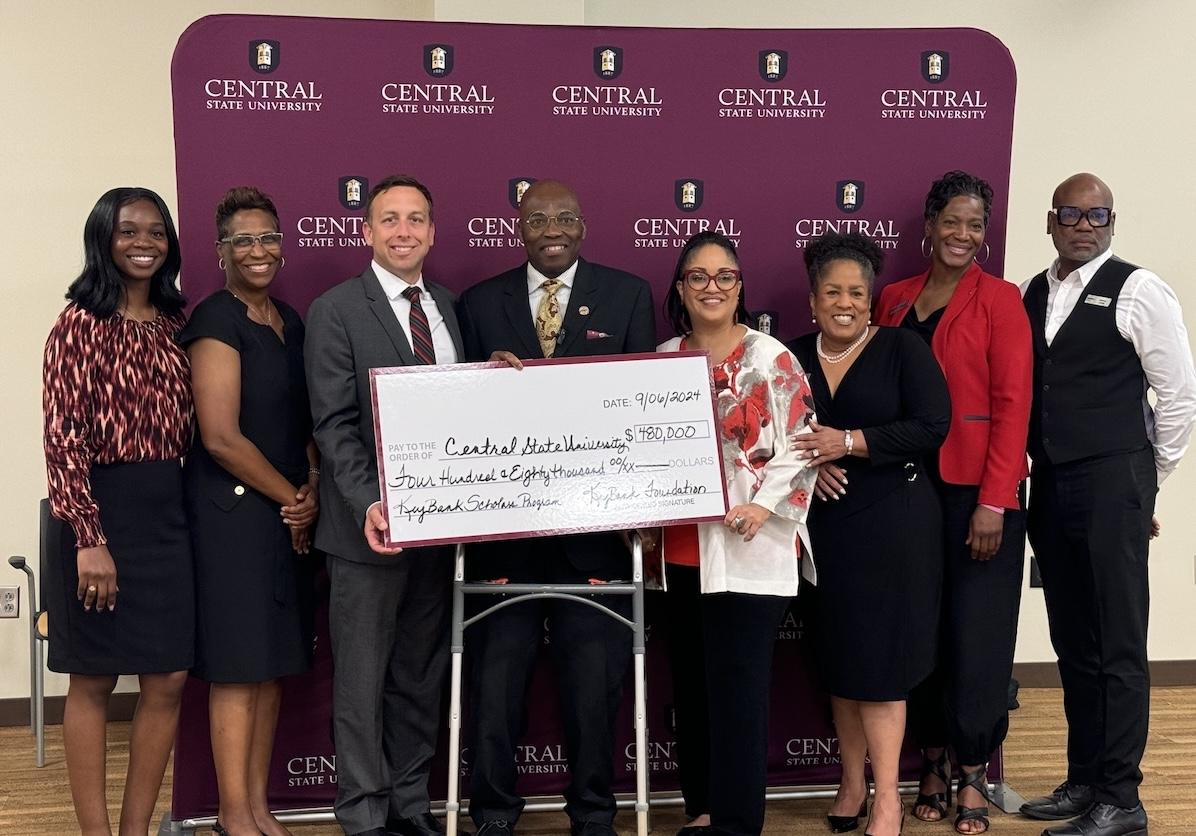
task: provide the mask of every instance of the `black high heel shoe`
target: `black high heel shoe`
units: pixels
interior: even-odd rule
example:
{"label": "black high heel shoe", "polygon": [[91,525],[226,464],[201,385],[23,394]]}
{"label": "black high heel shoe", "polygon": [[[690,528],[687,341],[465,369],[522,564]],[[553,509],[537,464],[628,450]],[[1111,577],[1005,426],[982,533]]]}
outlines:
{"label": "black high heel shoe", "polygon": [[870,793],[869,783],[865,782],[865,796],[861,804],[859,812],[854,816],[842,816],[827,813],[828,827],[832,833],[844,833],[853,831],[858,829],[860,825],[860,820],[866,818],[868,814],[868,801]]}

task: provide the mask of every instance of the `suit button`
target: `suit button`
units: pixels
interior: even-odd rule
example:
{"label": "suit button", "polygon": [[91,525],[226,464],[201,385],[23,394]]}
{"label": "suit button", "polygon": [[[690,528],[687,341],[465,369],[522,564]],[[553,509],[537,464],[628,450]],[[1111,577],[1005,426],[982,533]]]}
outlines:
{"label": "suit button", "polygon": [[1053,361],[1050,359],[1046,359],[1045,361],[1045,365],[1047,366],[1051,366]]}
{"label": "suit button", "polygon": [[1049,391],[1050,389],[1050,384],[1044,384],[1042,388],[1043,388],[1043,391]]}
{"label": "suit button", "polygon": [[240,485],[236,485],[233,490],[234,494],[238,496],[241,496],[245,494],[245,490],[244,486]]}

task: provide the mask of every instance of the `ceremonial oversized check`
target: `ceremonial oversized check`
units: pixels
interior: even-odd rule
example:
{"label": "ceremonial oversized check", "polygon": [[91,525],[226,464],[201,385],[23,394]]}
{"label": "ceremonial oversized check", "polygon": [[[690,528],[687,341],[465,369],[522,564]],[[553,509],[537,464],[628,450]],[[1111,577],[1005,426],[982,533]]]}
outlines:
{"label": "ceremonial oversized check", "polygon": [[604,530],[723,519],[727,506],[711,379],[704,352],[526,361],[522,371],[497,363],[371,369],[380,484],[391,545],[406,546]]}

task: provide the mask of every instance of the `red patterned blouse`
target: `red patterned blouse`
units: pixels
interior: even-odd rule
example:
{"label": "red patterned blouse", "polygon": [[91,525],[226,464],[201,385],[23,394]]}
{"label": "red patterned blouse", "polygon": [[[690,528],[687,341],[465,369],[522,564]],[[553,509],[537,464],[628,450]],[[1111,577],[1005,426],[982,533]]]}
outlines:
{"label": "red patterned blouse", "polygon": [[193,415],[188,358],[174,338],[185,322],[183,314],[161,315],[145,323],[115,315],[103,320],[71,302],[59,316],[46,343],[43,370],[44,443],[52,514],[72,525],[80,548],[106,543],[88,476],[93,464],[166,460],[183,456],[192,438]]}

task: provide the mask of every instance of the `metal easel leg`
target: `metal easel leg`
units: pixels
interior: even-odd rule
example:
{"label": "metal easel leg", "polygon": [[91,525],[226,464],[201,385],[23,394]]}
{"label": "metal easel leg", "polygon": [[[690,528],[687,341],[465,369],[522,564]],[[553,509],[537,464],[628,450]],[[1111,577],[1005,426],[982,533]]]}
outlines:
{"label": "metal easel leg", "polygon": [[644,589],[642,559],[642,543],[637,533],[632,535],[633,556],[633,584],[635,588],[632,598],[634,628],[633,632],[634,700],[636,750],[636,812],[638,836],[649,836],[648,741],[646,698],[645,641],[645,624]]}
{"label": "metal easel leg", "polygon": [[449,719],[449,746],[446,812],[446,833],[450,836],[457,836],[459,825],[460,801],[460,738],[461,716],[461,690],[464,619],[464,547],[458,543],[456,549],[453,588],[451,639],[451,665]]}

